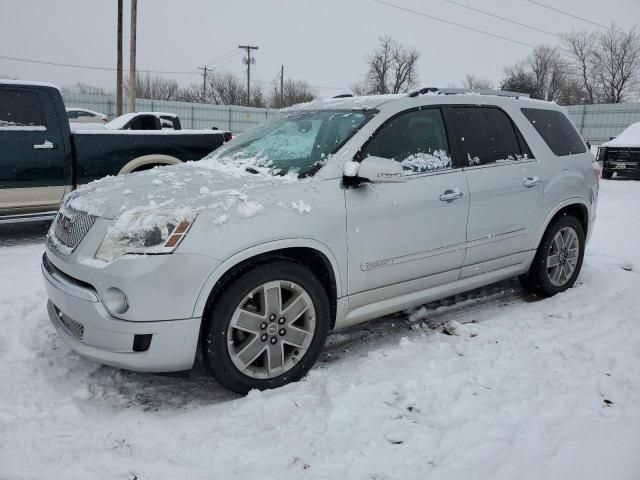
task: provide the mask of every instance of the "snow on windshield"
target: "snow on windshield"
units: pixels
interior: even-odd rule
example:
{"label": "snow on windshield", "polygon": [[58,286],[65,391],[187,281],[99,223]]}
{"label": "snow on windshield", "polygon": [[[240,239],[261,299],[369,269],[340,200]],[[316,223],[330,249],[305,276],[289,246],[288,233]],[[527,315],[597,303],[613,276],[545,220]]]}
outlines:
{"label": "snow on windshield", "polygon": [[613,147],[640,147],[640,121],[631,125],[621,132],[617,137],[610,141],[603,144],[602,146]]}
{"label": "snow on windshield", "polygon": [[263,167],[272,173],[279,174],[295,173],[303,175],[308,174],[323,165],[329,156],[334,153],[371,118],[374,112],[354,111],[320,110],[316,111],[301,110],[287,113],[255,129],[240,135],[210,156],[222,163],[233,163],[237,165],[246,161],[251,168]]}

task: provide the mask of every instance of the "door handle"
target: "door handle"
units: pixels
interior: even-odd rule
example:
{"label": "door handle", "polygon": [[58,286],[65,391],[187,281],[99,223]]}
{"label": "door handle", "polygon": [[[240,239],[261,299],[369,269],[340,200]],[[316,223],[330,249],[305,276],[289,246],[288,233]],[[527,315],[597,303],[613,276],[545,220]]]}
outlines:
{"label": "door handle", "polygon": [[46,140],[41,144],[37,144],[33,145],[33,149],[38,150],[51,150],[56,148],[55,145],[51,142],[47,140]]}
{"label": "door handle", "polygon": [[457,188],[453,188],[455,189],[450,189],[446,190],[443,194],[440,195],[439,199],[442,201],[451,202],[464,196],[464,193]]}
{"label": "door handle", "polygon": [[540,182],[540,181],[539,177],[535,176],[536,177],[528,177],[523,180],[523,186],[527,188],[531,188],[537,186]]}

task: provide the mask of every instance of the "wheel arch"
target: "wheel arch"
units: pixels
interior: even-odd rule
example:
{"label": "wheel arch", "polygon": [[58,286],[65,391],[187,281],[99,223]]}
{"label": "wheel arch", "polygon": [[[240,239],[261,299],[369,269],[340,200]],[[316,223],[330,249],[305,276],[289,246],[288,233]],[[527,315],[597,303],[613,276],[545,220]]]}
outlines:
{"label": "wheel arch", "polygon": [[175,157],[163,154],[151,154],[138,157],[130,161],[122,167],[118,173],[120,175],[131,173],[145,167],[150,168],[157,166],[176,165],[183,162]]}
{"label": "wheel arch", "polygon": [[204,318],[217,297],[223,293],[226,285],[243,273],[257,265],[276,259],[286,259],[300,263],[310,269],[319,279],[325,288],[330,300],[331,322],[331,329],[335,324],[337,313],[337,303],[342,294],[341,279],[340,272],[335,258],[327,246],[319,242],[302,239],[297,241],[291,240],[272,242],[256,246],[235,254],[223,262],[219,266],[209,277],[202,288],[195,306],[193,315]]}
{"label": "wheel arch", "polygon": [[571,215],[576,217],[580,222],[584,230],[585,238],[587,237],[589,228],[589,207],[586,201],[581,198],[573,198],[564,201],[555,207],[549,214],[545,220],[544,227],[540,232],[536,240],[535,248],[537,249],[545,233],[551,224],[558,218],[564,215]]}

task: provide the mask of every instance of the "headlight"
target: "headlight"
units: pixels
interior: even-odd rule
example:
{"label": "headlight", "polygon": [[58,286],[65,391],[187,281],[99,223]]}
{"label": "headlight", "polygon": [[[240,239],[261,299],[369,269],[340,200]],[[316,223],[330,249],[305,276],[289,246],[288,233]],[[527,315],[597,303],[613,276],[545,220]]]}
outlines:
{"label": "headlight", "polygon": [[135,209],[124,213],[109,229],[96,253],[96,258],[105,261],[111,261],[125,254],[165,254],[173,252],[182,240],[195,220],[196,211],[186,208],[175,209],[169,210],[147,209]]}

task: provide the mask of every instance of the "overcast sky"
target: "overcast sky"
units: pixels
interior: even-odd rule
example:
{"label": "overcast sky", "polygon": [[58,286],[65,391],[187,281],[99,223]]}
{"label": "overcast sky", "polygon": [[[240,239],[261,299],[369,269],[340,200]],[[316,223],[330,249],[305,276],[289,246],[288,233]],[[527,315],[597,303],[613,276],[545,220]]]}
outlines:
{"label": "overcast sky", "polygon": [[[168,75],[184,84],[201,80],[197,68],[205,64],[223,70],[245,75],[238,44],[259,45],[251,78],[269,85],[279,74],[280,65],[285,64],[285,77],[308,80],[323,96],[344,92],[365,73],[364,57],[376,46],[378,35],[389,34],[404,45],[416,47],[420,52],[419,68],[420,84],[424,86],[446,86],[460,83],[467,71],[499,83],[504,65],[518,61],[530,52],[531,47],[491,37],[391,7],[372,0],[138,0],[138,69],[186,72],[194,73]],[[0,55],[52,62],[114,68],[116,61],[116,0],[0,0]],[[403,7],[529,44],[558,44],[558,38],[548,33],[533,30],[466,9],[445,0],[387,0]],[[455,0],[461,3],[551,32],[561,33],[582,29],[600,29],[595,25],[546,9],[527,0]],[[52,82],[62,86],[79,81],[114,89],[115,72],[34,64],[0,58],[0,76]],[[613,18],[625,29],[640,21],[640,0],[536,0],[600,24],[609,24]],[[128,68],[129,0],[125,0],[125,67]]]}

